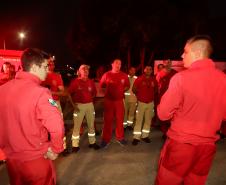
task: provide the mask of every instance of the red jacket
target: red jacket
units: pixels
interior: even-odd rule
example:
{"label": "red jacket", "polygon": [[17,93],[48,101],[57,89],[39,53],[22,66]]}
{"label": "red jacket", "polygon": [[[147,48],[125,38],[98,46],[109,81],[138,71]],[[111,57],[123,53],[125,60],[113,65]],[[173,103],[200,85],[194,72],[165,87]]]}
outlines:
{"label": "red jacket", "polygon": [[[64,129],[62,117],[54,103],[50,91],[46,88],[40,86],[41,81],[35,76],[26,72],[17,72],[16,78],[1,86],[0,87],[0,95],[1,99],[0,104],[0,110],[1,114],[0,119],[0,147],[5,153],[7,158],[12,158],[26,161],[38,158],[42,156],[47,152],[47,148],[51,147],[54,152],[59,154],[63,149],[63,143]],[[48,132],[50,136],[50,142],[48,139]]]}
{"label": "red jacket", "polygon": [[146,78],[146,76],[144,75],[140,75],[135,81],[133,85],[133,88],[135,88],[137,92],[136,93],[136,94],[138,101],[145,103],[149,103],[153,101],[154,99],[154,93],[155,81],[153,77]]}
{"label": "red jacket", "polygon": [[170,71],[166,73],[164,70],[163,70],[159,72],[160,74],[160,75],[159,79],[158,84],[159,98],[161,98],[164,93],[165,93],[168,88],[170,80],[177,72],[173,69],[170,70]]}
{"label": "red jacket", "polygon": [[5,160],[6,159],[5,155],[1,149],[0,150],[0,160]]}
{"label": "red jacket", "polygon": [[[53,72],[49,72],[47,76],[45,81],[41,83],[43,84],[42,85],[50,89],[52,93],[53,92],[58,92],[59,90],[59,86],[64,86],[62,78],[60,74]],[[59,96],[57,95],[52,95],[54,100],[59,100]]]}
{"label": "red jacket", "polygon": [[106,88],[105,93],[105,98],[107,98],[114,101],[115,100],[121,100],[124,98],[124,94],[125,90],[128,90],[130,86],[130,83],[127,74],[124,73],[120,71],[121,72],[114,73],[111,71],[107,71],[109,72],[104,73],[100,81],[100,87],[102,88]]}
{"label": "red jacket", "polygon": [[88,103],[93,102],[93,99],[96,95],[96,87],[94,83],[91,79],[88,79],[85,81],[79,78],[75,78],[77,79],[72,80],[68,89],[68,91],[71,95],[72,99],[74,103]]}
{"label": "red jacket", "polygon": [[2,85],[9,81],[10,79],[10,74],[6,73],[0,73],[0,85]]}
{"label": "red jacket", "polygon": [[178,73],[173,76],[170,82],[169,88],[163,96],[158,107],[158,114],[161,120],[166,120],[171,119],[171,126],[167,134],[170,138],[181,142],[198,144],[197,143],[214,143],[218,138],[217,132],[220,128],[222,119],[226,118],[226,98],[225,94],[226,90],[226,77],[224,73],[216,69],[211,59],[207,59],[205,60],[200,60],[193,63],[189,69]]}

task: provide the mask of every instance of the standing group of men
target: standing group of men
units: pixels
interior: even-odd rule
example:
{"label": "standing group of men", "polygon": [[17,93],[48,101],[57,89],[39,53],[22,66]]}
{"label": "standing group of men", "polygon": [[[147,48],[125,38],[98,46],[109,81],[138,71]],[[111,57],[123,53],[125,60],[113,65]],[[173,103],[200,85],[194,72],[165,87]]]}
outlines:
{"label": "standing group of men", "polygon": [[[93,102],[93,100],[97,92],[93,80],[89,79],[89,66],[84,64],[80,66],[77,72],[78,77],[72,80],[68,88],[69,98],[70,96],[74,107],[73,120],[74,118],[74,127],[71,140],[72,140],[72,152],[78,152],[80,149],[79,145],[80,135],[80,128],[85,116],[88,127],[89,147],[97,150],[101,147],[102,148],[106,147],[110,143],[112,136],[113,125],[115,122],[115,136],[117,141],[122,145],[128,144],[124,137],[124,131],[123,120],[126,120],[125,110],[130,112],[127,122],[132,126],[134,121],[134,113],[136,109],[136,121],[134,129],[134,139],[133,144],[137,145],[141,138],[145,143],[150,143],[149,135],[150,129],[150,124],[154,113],[153,110],[153,106],[155,79],[151,76],[152,70],[151,66],[146,66],[144,70],[144,74],[137,78],[134,77],[135,69],[131,68],[129,77],[121,71],[121,59],[115,59],[112,63],[112,69],[103,74],[98,85],[105,90],[104,103],[104,121],[102,133],[102,139],[100,146],[96,143],[95,132],[95,126],[94,122],[95,118],[95,112]],[[134,97],[129,96],[125,97],[124,93],[130,93]],[[67,149],[65,149],[65,155],[71,152]],[[125,106],[128,99],[129,107]],[[138,99],[138,110],[137,107],[137,97]],[[143,123],[143,119],[145,119],[144,125]]]}
{"label": "standing group of men", "polygon": [[[211,39],[207,36],[195,36],[187,41],[182,55],[184,66],[188,69],[174,75],[169,83],[169,87],[163,95],[157,109],[158,116],[162,120],[171,120],[171,124],[167,133],[167,139],[162,149],[159,162],[159,166],[155,185],[204,185],[216,150],[215,143],[219,137],[216,132],[220,130],[222,120],[226,118],[226,100],[224,96],[226,89],[226,77],[224,73],[216,69],[213,62],[209,57],[212,52]],[[54,70],[54,64],[48,62],[49,58],[46,53],[38,49],[29,48],[24,51],[21,58],[23,71],[18,72],[15,78],[0,87],[0,94],[2,98],[0,104],[1,115],[0,120],[0,146],[7,158],[7,168],[11,185],[56,185],[56,176],[52,161],[56,159],[59,153],[64,150],[63,143],[64,131],[63,118],[58,104],[59,96],[65,95],[63,84],[61,77],[53,73],[48,74],[48,67],[51,72],[51,64]],[[154,115],[154,95],[155,79],[151,76],[152,70],[151,66],[146,66],[142,75],[134,79],[134,69],[131,69],[129,78],[125,73],[120,71],[121,65],[121,60],[117,59],[112,62],[112,69],[104,74],[100,81],[100,87],[105,88],[104,107],[104,120],[101,147],[105,147],[110,143],[112,136],[113,123],[115,122],[115,133],[116,139],[121,145],[125,145],[123,120],[131,127],[134,118],[132,114],[124,118],[125,111],[136,112],[133,134],[134,138],[132,144],[136,145],[142,140],[147,143],[151,142],[149,138],[151,120]],[[74,128],[72,136],[72,152],[79,152],[79,132],[84,116],[88,124],[89,147],[95,149],[101,148],[96,143],[94,122],[95,114],[93,100],[96,94],[96,90],[94,82],[88,78],[89,72],[89,66],[81,65],[78,71],[78,77],[72,81],[68,89],[74,109]],[[133,99],[128,99],[127,95],[132,95]],[[49,86],[49,90],[40,84]],[[124,92],[127,96],[124,101]],[[134,104],[137,100],[137,109]]]}
{"label": "standing group of men", "polygon": [[117,59],[112,62],[112,70],[105,73],[102,77],[100,83],[100,87],[105,88],[104,109],[104,119],[103,134],[102,138],[101,147],[106,147],[110,143],[112,136],[112,125],[115,120],[116,125],[115,132],[116,140],[122,145],[126,145],[127,143],[124,137],[124,127],[126,128],[133,129],[133,140],[132,144],[137,145],[141,140],[147,143],[150,143],[149,132],[150,134],[151,121],[154,115],[154,93],[156,84],[153,76],[152,75],[152,70],[151,66],[146,66],[144,70],[143,74],[138,77],[134,76],[136,71],[134,67],[130,67],[128,75],[120,71],[121,65],[121,60]]}

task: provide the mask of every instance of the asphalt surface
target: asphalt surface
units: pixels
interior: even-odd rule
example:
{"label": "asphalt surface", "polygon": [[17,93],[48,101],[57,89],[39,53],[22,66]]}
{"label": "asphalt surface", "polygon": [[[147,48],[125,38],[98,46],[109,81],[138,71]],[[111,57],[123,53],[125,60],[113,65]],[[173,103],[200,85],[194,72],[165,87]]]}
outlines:
{"label": "asphalt surface", "polygon": [[[151,143],[140,142],[137,146],[132,146],[132,130],[125,130],[125,138],[129,143],[125,146],[121,146],[113,137],[110,145],[106,148],[98,150],[90,149],[88,146],[88,140],[86,126],[80,140],[80,151],[77,153],[72,153],[66,157],[61,155],[54,161],[57,173],[57,185],[154,185],[155,175],[156,177],[157,167],[160,150],[164,142],[161,132],[158,128],[153,128],[150,135]],[[226,170],[226,140],[220,140],[217,144],[217,151],[206,185],[226,185],[226,178],[225,174]],[[4,164],[0,166],[0,185],[9,185],[9,181],[5,165]],[[103,121],[101,116],[103,111],[100,106],[96,114],[96,122],[97,130],[101,131]],[[71,119],[65,121],[67,130],[68,146],[70,149],[70,139],[73,126]],[[101,142],[101,137],[100,134],[97,138],[97,143]],[[71,115],[69,110],[68,115]]]}
{"label": "asphalt surface", "polygon": [[[164,141],[161,137],[161,132],[157,129],[153,127],[151,135],[151,143],[140,142],[137,146],[132,146],[132,131],[126,131],[125,135],[128,142],[127,146],[122,146],[113,138],[111,143],[107,148],[101,149],[96,151],[88,147],[88,141],[86,129],[81,138],[80,145],[81,150],[77,153],[73,153],[65,157],[61,155],[55,162],[57,173],[57,184],[60,185],[153,185],[156,174],[159,153]],[[217,153],[206,184],[209,185],[226,185],[226,180],[225,172],[226,170],[226,140],[222,140],[217,143]],[[9,182],[5,165],[0,165],[0,185],[9,185]],[[100,142],[100,136],[97,136],[97,141]],[[101,122],[96,126],[101,127]]]}

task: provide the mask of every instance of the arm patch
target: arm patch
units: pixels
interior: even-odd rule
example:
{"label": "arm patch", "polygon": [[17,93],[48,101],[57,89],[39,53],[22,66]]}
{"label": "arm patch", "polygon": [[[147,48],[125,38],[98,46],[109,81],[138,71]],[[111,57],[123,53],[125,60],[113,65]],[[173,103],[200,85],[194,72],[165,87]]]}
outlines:
{"label": "arm patch", "polygon": [[49,103],[53,106],[58,107],[57,103],[55,103],[57,102],[52,99],[48,99]]}

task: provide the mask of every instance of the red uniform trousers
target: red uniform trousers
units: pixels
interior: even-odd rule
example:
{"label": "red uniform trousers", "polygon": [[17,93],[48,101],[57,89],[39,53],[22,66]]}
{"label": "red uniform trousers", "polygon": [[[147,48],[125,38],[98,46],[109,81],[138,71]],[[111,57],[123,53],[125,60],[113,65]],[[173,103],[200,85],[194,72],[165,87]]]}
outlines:
{"label": "red uniform trousers", "polygon": [[159,167],[158,172],[156,179],[155,185],[204,185],[208,175],[214,156],[216,152],[216,148],[215,144],[204,144],[194,145],[187,143],[180,143],[172,139],[168,139],[165,144],[161,152],[159,163]]}
{"label": "red uniform trousers", "polygon": [[10,179],[10,185],[55,185],[56,183],[56,175],[52,160],[44,159],[44,157],[43,157],[34,160],[22,162],[23,161],[12,159],[7,159],[6,163],[8,172]]}
{"label": "red uniform trousers", "polygon": [[109,143],[112,137],[112,128],[114,120],[114,116],[116,122],[115,135],[117,140],[123,140],[124,138],[124,129],[123,125],[124,115],[124,108],[123,99],[117,100],[110,100],[106,98],[104,100],[104,122],[102,139],[107,143]]}

